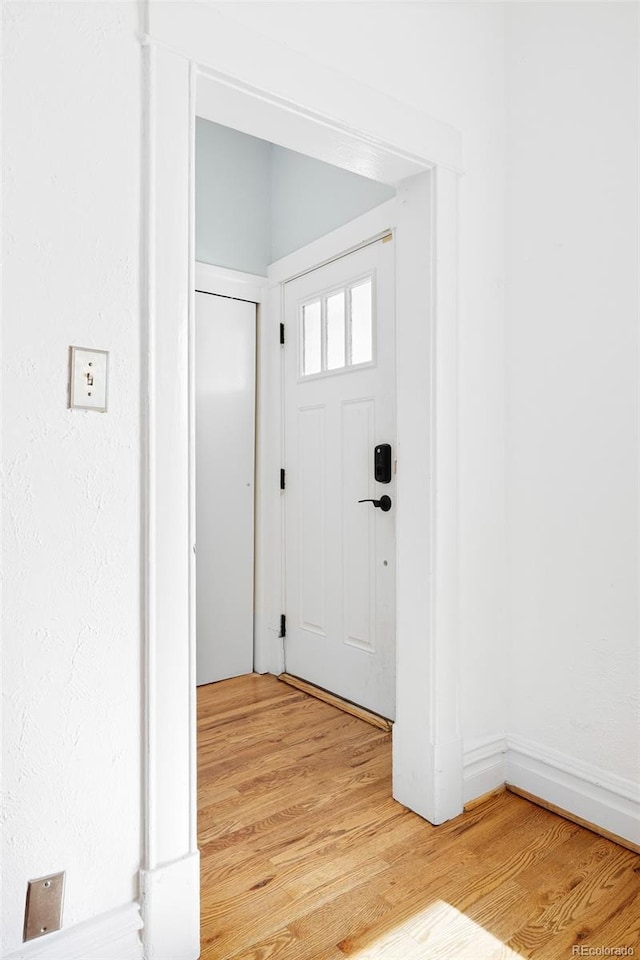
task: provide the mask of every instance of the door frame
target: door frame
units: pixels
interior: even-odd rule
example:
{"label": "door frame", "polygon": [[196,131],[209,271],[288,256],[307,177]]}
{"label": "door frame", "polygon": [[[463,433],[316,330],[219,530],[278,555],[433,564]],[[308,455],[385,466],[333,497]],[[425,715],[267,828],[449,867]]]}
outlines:
{"label": "door frame", "polygon": [[[393,789],[394,797],[435,824],[462,812],[462,745],[459,722],[458,586],[457,391],[457,203],[461,140],[455,130],[240,26],[203,3],[152,3],[146,8],[145,73],[143,304],[143,395],[144,599],[143,862],[140,874],[145,955],[161,960],[190,960],[199,956],[199,858],[197,844],[193,451],[194,395],[189,373],[193,352],[195,269],[194,212],[195,113],[385,182],[399,185],[395,206],[397,355],[398,514],[397,519],[397,716],[393,734]],[[266,309],[279,316],[279,282],[267,286]],[[272,495],[266,489],[256,511],[257,525],[267,520]],[[263,537],[257,572],[263,591],[268,545]],[[273,397],[273,382],[262,387]],[[268,616],[263,628],[274,633]]]}

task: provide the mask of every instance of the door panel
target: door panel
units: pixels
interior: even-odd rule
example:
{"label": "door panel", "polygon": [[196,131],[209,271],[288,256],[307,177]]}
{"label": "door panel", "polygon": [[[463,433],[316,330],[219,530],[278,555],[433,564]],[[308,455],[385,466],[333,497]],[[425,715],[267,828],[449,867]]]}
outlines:
{"label": "door panel", "polygon": [[298,472],[300,477],[299,558],[300,620],[305,629],[321,634],[325,634],[325,518],[324,514],[325,496],[324,482],[325,472],[325,409],[321,406],[300,409],[298,416],[298,439],[299,447]]}
{"label": "door panel", "polygon": [[361,499],[395,495],[395,477],[386,485],[374,480],[374,446],[379,443],[395,443],[395,360],[393,243],[379,241],[285,284],[285,455],[287,478],[285,497],[286,537],[286,598],[287,630],[285,654],[286,670],[387,717],[394,717],[395,679],[395,502],[387,514]]}
{"label": "door panel", "polygon": [[375,403],[372,398],[342,403],[342,525],[344,638],[345,642],[371,651],[375,650],[375,533],[376,519],[374,510],[353,507],[369,487],[370,464],[367,456],[374,446]]}
{"label": "door panel", "polygon": [[196,652],[198,685],[252,672],[253,666],[255,378],[256,304],[196,292]]}

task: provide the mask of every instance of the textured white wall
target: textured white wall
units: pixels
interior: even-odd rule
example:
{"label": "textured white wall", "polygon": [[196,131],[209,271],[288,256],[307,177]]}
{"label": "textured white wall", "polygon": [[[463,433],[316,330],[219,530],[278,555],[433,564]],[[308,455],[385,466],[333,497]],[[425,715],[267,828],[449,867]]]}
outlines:
{"label": "textured white wall", "polygon": [[[130,901],[136,896],[140,849],[140,361],[139,336],[140,52],[135,3],[11,3],[4,3],[4,183],[3,424],[5,465],[3,531],[4,605],[3,634],[3,847],[2,952],[10,952],[20,946],[27,880],[53,871],[66,870],[65,927]],[[110,397],[108,414],[67,410],[67,353],[70,343],[110,350]]]}
{"label": "textured white wall", "polygon": [[637,699],[639,686],[638,551],[638,64],[637,5],[620,3],[510,4],[508,14],[508,220],[508,454],[510,594],[510,732],[637,783],[640,777]]}
{"label": "textured white wall", "polygon": [[499,3],[234,3],[213,3],[221,12],[301,52],[458,128],[462,133],[465,171],[461,184],[460,235],[460,401],[461,589],[460,624],[464,670],[462,680],[462,729],[467,742],[504,732],[505,702],[504,677],[505,652],[504,382],[503,319],[504,275],[504,86],[503,5]]}

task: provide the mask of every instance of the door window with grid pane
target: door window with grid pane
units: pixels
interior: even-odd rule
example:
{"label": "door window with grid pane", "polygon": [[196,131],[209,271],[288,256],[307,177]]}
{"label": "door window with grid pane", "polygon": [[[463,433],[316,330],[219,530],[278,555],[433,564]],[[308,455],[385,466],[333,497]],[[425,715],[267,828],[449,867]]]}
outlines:
{"label": "door window with grid pane", "polygon": [[300,305],[299,312],[299,374],[301,378],[342,371],[352,367],[373,363],[374,356],[374,276],[370,275],[353,281],[340,288],[327,291]]}

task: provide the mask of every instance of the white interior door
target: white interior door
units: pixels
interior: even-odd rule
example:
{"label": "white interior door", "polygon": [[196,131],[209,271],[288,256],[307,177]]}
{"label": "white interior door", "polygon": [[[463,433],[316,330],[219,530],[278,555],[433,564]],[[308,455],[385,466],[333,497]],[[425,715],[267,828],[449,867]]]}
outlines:
{"label": "white interior door", "polygon": [[[285,670],[393,720],[395,708],[395,392],[394,245],[390,238],[358,250],[285,284],[285,295],[286,613]],[[391,444],[391,474],[388,483],[374,478],[374,449],[382,444]],[[390,498],[391,508],[386,510],[360,500]]]}
{"label": "white interior door", "polygon": [[196,298],[195,380],[196,384],[196,649],[198,685],[252,672],[253,664],[255,406],[256,332],[256,304],[198,292]]}

